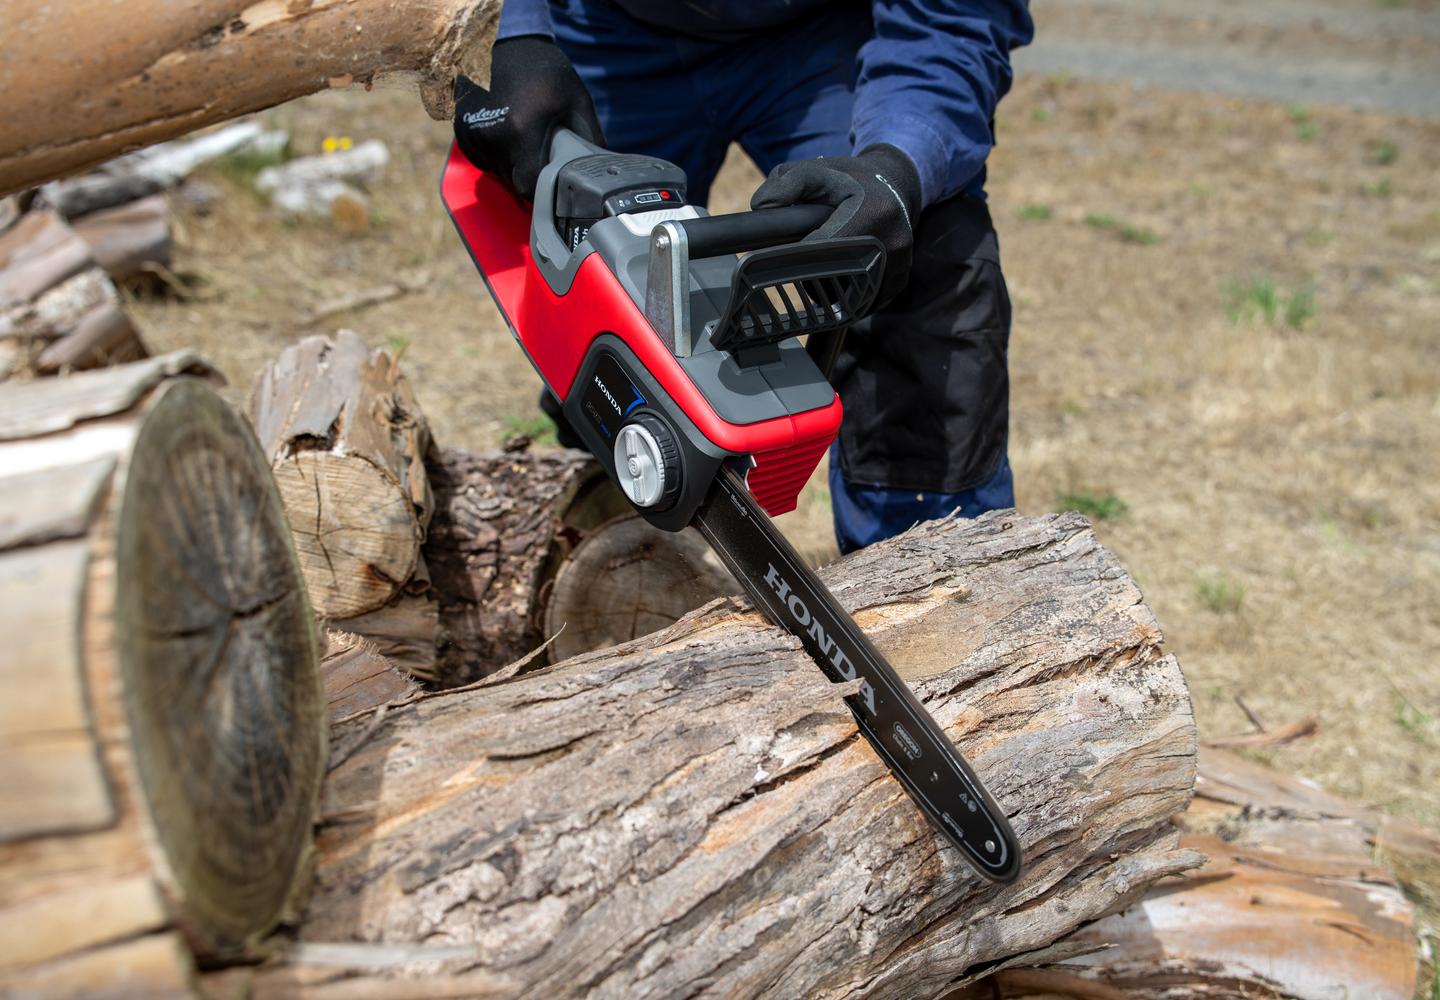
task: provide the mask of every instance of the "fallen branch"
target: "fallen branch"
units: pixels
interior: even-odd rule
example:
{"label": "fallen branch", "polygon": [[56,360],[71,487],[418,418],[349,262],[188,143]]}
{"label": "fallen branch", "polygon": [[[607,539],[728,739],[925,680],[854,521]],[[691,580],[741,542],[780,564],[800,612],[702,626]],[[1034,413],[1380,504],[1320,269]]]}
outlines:
{"label": "fallen branch", "polygon": [[29,187],[130,151],[317,91],[394,74],[417,80],[428,111],[437,121],[451,118],[453,81],[459,72],[475,80],[488,80],[489,50],[500,5],[499,0],[346,0],[298,0],[292,3],[212,0],[179,5],[168,0],[130,0],[122,4],[57,3],[52,0],[9,0],[5,6],[6,58],[0,61],[0,94],[43,95],[43,99],[12,99],[0,121],[0,195]]}

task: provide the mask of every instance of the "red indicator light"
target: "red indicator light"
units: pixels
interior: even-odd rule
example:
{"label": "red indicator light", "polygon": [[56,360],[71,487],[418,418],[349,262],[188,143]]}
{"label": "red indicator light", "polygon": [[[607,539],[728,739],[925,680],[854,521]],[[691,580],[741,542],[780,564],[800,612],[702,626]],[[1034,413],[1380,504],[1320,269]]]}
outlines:
{"label": "red indicator light", "polygon": [[662,199],[668,200],[671,196],[670,192],[661,190],[660,194]]}

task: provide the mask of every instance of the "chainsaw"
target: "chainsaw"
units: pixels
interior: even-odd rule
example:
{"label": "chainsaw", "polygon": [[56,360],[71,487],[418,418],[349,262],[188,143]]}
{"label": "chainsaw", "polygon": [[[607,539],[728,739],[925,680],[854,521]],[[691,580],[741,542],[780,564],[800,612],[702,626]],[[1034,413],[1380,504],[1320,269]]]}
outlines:
{"label": "chainsaw", "polygon": [[442,176],[442,199],[511,332],[580,438],[644,519],[666,531],[695,525],[768,620],[794,636],[828,679],[860,682],[847,701],[865,738],[924,814],[986,880],[1011,882],[1020,871],[1020,849],[1006,818],[934,719],[770,519],[795,507],[798,494],[838,432],[842,406],[827,378],[845,329],[872,309],[884,266],[884,249],[874,237],[805,239],[832,211],[824,206],[804,205],[715,216],[686,202],[686,176],[679,167],[654,157],[613,153],[562,129],[553,138],[532,206],[452,148]]}

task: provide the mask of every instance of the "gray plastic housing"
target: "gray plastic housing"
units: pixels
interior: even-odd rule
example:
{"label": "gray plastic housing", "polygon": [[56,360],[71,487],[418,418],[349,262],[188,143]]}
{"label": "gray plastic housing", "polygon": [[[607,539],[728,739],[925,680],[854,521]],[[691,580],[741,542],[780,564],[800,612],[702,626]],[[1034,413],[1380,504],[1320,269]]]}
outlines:
{"label": "gray plastic housing", "polygon": [[[732,254],[689,261],[688,302],[691,351],[676,361],[721,418],[735,425],[750,424],[829,406],[835,392],[798,339],[784,340],[770,363],[742,367],[731,353],[713,347],[709,335],[726,308],[738,259]],[[592,226],[587,237],[571,252],[555,224],[555,192],[560,169],[575,159],[609,152],[562,129],[552,141],[551,159],[539,175],[531,228],[531,251],[540,274],[557,295],[568,294],[581,263],[592,252],[600,256],[642,313],[645,309],[652,241],[647,227],[637,234],[619,217],[604,218]],[[645,213],[627,216],[632,226],[646,218]],[[707,215],[704,209],[696,209],[697,216]]]}

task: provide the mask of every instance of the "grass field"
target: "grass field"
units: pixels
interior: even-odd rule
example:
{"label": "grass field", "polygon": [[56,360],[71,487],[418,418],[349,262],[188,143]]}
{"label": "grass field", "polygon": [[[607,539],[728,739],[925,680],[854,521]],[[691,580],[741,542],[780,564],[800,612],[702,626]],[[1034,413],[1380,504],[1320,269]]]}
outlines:
{"label": "grass field", "polygon": [[[1189,677],[1203,734],[1246,732],[1237,695],[1270,726],[1317,713],[1319,734],[1265,756],[1338,792],[1431,824],[1440,824],[1440,179],[1440,124],[1351,111],[1254,103],[1055,78],[1024,78],[1002,108],[990,190],[1014,302],[1012,454],[1022,511],[1082,509],[1142,585]],[[405,346],[406,366],[442,443],[484,447],[534,422],[535,378],[503,328],[441,208],[435,188],[449,130],[426,119],[409,93],[330,93],[266,113],[268,122],[292,131],[297,152],[316,152],[327,135],[385,139],[395,159],[374,193],[375,221],[368,235],[340,236],[323,223],[284,225],[245,186],[254,163],[224,163],[208,173],[227,195],[208,217],[180,214],[176,267],[200,279],[191,301],[137,301],[136,314],[155,348],[198,347],[217,361],[243,397],[257,369],[297,336],[349,325],[376,345]],[[398,280],[419,284],[414,294],[307,329],[299,321],[327,300]],[[831,551],[826,493],[817,481],[783,525],[802,548],[820,558]],[[727,169],[712,208],[742,208],[759,175],[737,155]]]}

